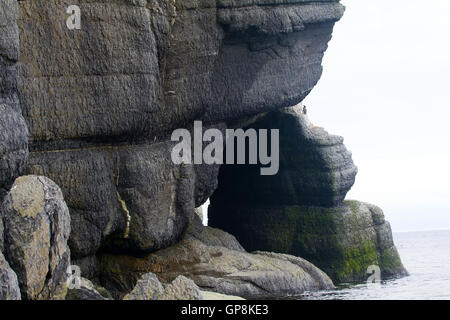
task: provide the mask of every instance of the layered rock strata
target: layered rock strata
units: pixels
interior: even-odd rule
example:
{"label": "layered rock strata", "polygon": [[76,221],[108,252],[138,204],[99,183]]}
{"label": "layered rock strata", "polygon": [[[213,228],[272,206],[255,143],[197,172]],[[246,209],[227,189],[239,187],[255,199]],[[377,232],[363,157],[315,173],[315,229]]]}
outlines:
{"label": "layered rock strata", "polygon": [[[212,199],[211,214],[212,222],[236,235],[246,248],[286,252],[309,258],[328,272],[337,281],[360,279],[367,263],[380,264],[384,275],[404,274],[388,225],[377,208],[366,204],[342,202],[355,180],[356,168],[340,137],[332,136],[313,126],[295,109],[276,110],[298,104],[307,96],[322,75],[321,61],[335,23],[343,14],[343,7],[337,0],[131,0],[25,1],[3,0],[0,4],[0,200],[1,204],[0,235],[0,269],[1,299],[105,299],[109,296],[84,278],[81,288],[66,292],[67,268],[70,264],[70,253],[85,276],[103,283],[116,297],[151,297],[138,279],[153,271],[166,286],[169,300],[191,292],[197,298],[209,292],[248,296],[301,293],[305,291],[332,288],[332,282],[321,270],[305,260],[288,255],[263,252],[249,253],[229,234],[210,228],[203,229],[193,212],[218,188]],[[171,132],[178,127],[191,128],[194,120],[203,120],[205,128],[215,127],[222,131],[228,126],[245,123],[257,128],[280,128],[282,149],[279,175],[264,179],[255,175],[257,167],[221,167],[195,164],[175,165],[171,160]],[[81,30],[72,30],[66,26],[68,6],[74,4],[81,8]],[[41,175],[20,177],[26,166],[28,174]]]}
{"label": "layered rock strata", "polygon": [[72,228],[70,243],[73,257],[79,259],[92,256],[100,250],[130,252],[149,252],[173,245],[180,239],[194,208],[205,202],[217,185],[218,167],[202,166],[175,166],[170,161],[170,134],[175,128],[191,126],[194,120],[202,120],[208,125],[216,126],[220,123],[298,103],[310,92],[322,74],[321,59],[331,37],[333,25],[343,15],[343,7],[336,1],[190,1],[148,0],[95,1],[81,0],[76,2],[81,11],[81,30],[68,30],[66,9],[73,1],[19,1],[20,55],[20,98],[24,115],[30,131],[31,158],[28,173],[48,176],[61,186],[71,214]]}

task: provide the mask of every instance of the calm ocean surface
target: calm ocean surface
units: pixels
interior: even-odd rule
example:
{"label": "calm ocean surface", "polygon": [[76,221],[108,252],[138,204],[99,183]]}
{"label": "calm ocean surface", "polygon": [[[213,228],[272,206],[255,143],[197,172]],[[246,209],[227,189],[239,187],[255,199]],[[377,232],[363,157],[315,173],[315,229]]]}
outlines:
{"label": "calm ocean surface", "polygon": [[333,291],[326,291],[322,292],[308,293],[300,297],[300,299],[322,299],[375,300],[384,299],[391,300],[404,299],[408,300],[415,299],[441,299],[450,300],[450,231],[433,231],[398,233],[394,233],[394,240],[404,264],[411,276],[405,278],[387,281],[379,285],[371,285],[367,286],[366,284],[343,287]]}

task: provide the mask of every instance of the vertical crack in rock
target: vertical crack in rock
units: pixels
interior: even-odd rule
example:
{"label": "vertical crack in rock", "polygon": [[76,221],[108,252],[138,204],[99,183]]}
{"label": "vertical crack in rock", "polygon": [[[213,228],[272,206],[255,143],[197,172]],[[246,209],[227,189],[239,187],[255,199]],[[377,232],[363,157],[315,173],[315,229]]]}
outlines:
{"label": "vertical crack in rock", "polygon": [[123,211],[125,215],[126,221],[126,226],[123,237],[126,239],[129,237],[129,233],[131,220],[131,216],[129,211],[125,202],[120,195],[118,191],[117,192],[117,197]]}
{"label": "vertical crack in rock", "polygon": [[118,157],[117,156],[116,175],[113,170],[113,179],[115,182],[116,191],[117,199],[121,207],[122,211],[125,215],[126,226],[125,229],[123,236],[126,240],[129,236],[129,234],[131,219],[131,215],[126,204],[126,203],[121,196],[119,192],[120,167],[120,158]]}

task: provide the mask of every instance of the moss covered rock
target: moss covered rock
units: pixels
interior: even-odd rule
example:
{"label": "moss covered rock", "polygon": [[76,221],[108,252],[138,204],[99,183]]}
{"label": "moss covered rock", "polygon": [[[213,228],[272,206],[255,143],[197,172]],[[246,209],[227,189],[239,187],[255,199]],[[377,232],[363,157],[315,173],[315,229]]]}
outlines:
{"label": "moss covered rock", "polygon": [[342,205],[330,208],[322,207],[296,206],[237,206],[232,203],[221,209],[230,213],[225,216],[215,216],[210,221],[210,225],[217,225],[236,236],[240,243],[249,251],[261,250],[292,254],[308,260],[327,273],[335,283],[364,281],[369,277],[366,273],[368,266],[375,265],[380,267],[383,279],[406,274],[397,251],[393,242],[391,229],[389,223],[384,218],[383,212],[378,207],[368,204],[355,201],[345,201]]}

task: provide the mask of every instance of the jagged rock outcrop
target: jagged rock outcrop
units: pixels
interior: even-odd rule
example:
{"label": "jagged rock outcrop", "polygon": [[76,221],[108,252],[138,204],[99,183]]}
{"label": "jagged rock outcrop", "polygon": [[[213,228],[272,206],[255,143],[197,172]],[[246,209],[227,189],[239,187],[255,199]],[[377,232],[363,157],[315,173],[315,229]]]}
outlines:
{"label": "jagged rock outcrop", "polygon": [[16,0],[3,0],[0,4],[0,202],[15,179],[24,171],[28,154],[28,133],[26,123],[22,116],[17,94],[18,72],[17,63],[19,51],[19,34],[17,25],[18,13],[18,5]]}
{"label": "jagged rock outcrop", "polygon": [[17,276],[13,270],[10,267],[8,263],[5,259],[1,251],[0,252],[0,300],[21,300],[20,290],[18,281]]}
{"label": "jagged rock outcrop", "polygon": [[331,289],[334,285],[328,276],[312,264],[303,259],[287,255],[262,252],[251,254],[244,251],[235,238],[222,231],[207,227],[198,235],[187,235],[185,239],[175,245],[148,255],[144,257],[135,257],[120,255],[104,255],[100,256],[101,262],[102,285],[119,295],[131,291],[141,275],[150,272],[155,273],[162,282],[169,283],[181,275],[193,280],[201,290],[211,291],[234,296],[257,296],[273,294],[299,294],[307,290]]}
{"label": "jagged rock outcrop", "polygon": [[203,296],[199,288],[192,280],[187,278],[183,276],[179,276],[171,282],[169,285],[167,285],[162,296],[161,295],[161,300],[204,300]]}
{"label": "jagged rock outcrop", "polygon": [[222,166],[219,175],[219,186],[211,198],[209,209],[209,225],[229,232],[235,236],[245,249],[250,251],[261,250],[292,254],[307,259],[326,272],[336,283],[365,280],[367,268],[372,265],[379,265],[384,278],[406,274],[393,242],[389,223],[385,221],[382,211],[374,206],[357,202],[342,202],[354,183],[357,169],[352,160],[350,152],[344,147],[343,138],[329,134],[321,128],[313,126],[299,106],[273,112],[257,120],[251,127],[258,129],[280,129],[280,163],[279,174],[272,176],[260,176],[260,165]]}
{"label": "jagged rock outcrop", "polygon": [[4,225],[4,250],[5,256],[11,267],[17,275],[22,294],[22,298],[30,300],[47,299],[56,299],[64,297],[68,275],[67,270],[70,264],[70,251],[67,243],[70,232],[70,215],[59,187],[50,180],[44,177],[32,176],[22,176],[15,181],[10,191],[5,198],[0,210]]}
{"label": "jagged rock outcrop", "polygon": [[131,292],[126,295],[122,300],[159,300],[164,293],[164,288],[154,273],[146,273],[138,280],[136,285]]}
{"label": "jagged rock outcrop", "polygon": [[321,61],[335,23],[343,15],[343,6],[336,1],[307,2],[303,0],[237,1],[176,1],[166,0],[76,1],[81,10],[82,30],[70,30],[65,26],[67,3],[63,1],[32,0],[19,2],[20,56],[20,72],[19,87],[22,110],[30,131],[31,158],[28,173],[48,176],[61,186],[71,213],[72,231],[70,242],[73,257],[77,259],[92,256],[99,250],[148,252],[173,245],[180,239],[194,208],[202,204],[217,186],[218,166],[175,166],[170,163],[170,134],[174,129],[191,125],[194,120],[202,120],[209,126],[298,103],[311,91],[321,75]]}

